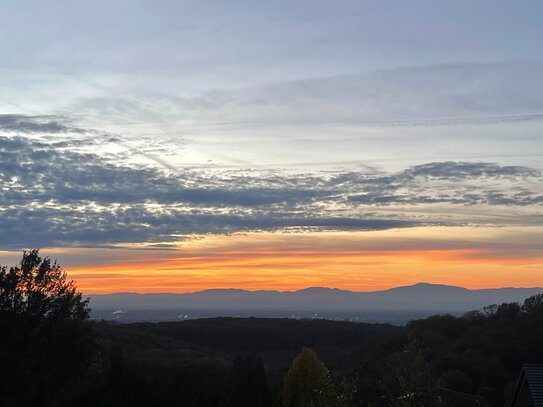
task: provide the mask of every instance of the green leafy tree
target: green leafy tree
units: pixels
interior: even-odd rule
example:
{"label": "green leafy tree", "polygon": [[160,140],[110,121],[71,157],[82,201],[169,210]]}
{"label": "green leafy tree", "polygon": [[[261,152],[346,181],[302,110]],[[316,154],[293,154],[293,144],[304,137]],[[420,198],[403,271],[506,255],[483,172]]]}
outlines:
{"label": "green leafy tree", "polygon": [[88,300],[83,300],[73,281],[68,280],[66,274],[56,262],[52,263],[49,258],[40,258],[38,250],[24,251],[20,265],[11,267],[0,267],[0,324],[2,331],[0,338],[0,357],[2,364],[0,375],[0,405],[9,406],[59,405],[76,393],[75,382],[83,376],[91,362],[91,342],[88,335],[89,331],[85,321],[89,315]]}
{"label": "green leafy tree", "polygon": [[283,399],[285,407],[330,407],[334,400],[334,392],[333,383],[329,372],[325,365],[318,359],[316,354],[311,348],[303,348],[301,352],[295,358],[284,380],[283,391]]}

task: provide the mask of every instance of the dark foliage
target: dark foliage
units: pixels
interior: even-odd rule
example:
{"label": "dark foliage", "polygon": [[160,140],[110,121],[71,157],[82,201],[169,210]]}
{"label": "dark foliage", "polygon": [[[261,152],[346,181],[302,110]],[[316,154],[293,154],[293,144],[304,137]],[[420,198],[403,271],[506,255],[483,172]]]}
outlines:
{"label": "dark foliage", "polygon": [[[95,382],[95,387],[85,395],[83,405],[122,406],[154,405],[156,400],[160,400],[160,406],[259,406],[282,405],[281,392],[284,376],[295,355],[304,345],[315,346],[324,357],[333,364],[338,375],[355,367],[351,357],[362,344],[377,336],[390,332],[391,336],[401,328],[386,325],[316,320],[265,319],[249,318],[214,318],[199,320],[169,323],[114,324],[102,322],[94,323],[94,332],[102,353],[100,369],[100,379]],[[353,385],[338,378],[337,387],[341,395],[353,392]]]}
{"label": "dark foliage", "polygon": [[182,323],[168,322],[154,324],[142,323],[131,324],[130,326],[138,330],[193,343],[227,352],[274,350],[292,350],[296,353],[304,346],[316,347],[323,346],[331,346],[339,348],[349,348],[357,345],[376,335],[396,330],[396,328],[386,324],[370,324],[347,322],[333,322],[328,320],[310,319],[297,320],[293,319],[255,318],[235,318],[223,317],[191,320]]}
{"label": "dark foliage", "polygon": [[245,406],[264,407],[270,405],[270,397],[266,373],[261,358],[251,355],[246,356],[238,355],[234,361],[233,366],[233,370],[232,405]]}
{"label": "dark foliage", "polygon": [[[362,324],[321,320],[262,319],[254,318],[212,318],[175,323],[99,324],[98,336],[125,348],[125,362],[147,367],[144,375],[154,375],[151,366],[168,366],[173,370],[202,372],[201,379],[182,394],[185,405],[197,405],[200,393],[217,395],[207,405],[242,406],[265,405],[270,401],[276,405],[282,405],[281,392],[284,377],[296,354],[304,346],[312,347],[329,368],[334,387],[339,395],[349,393],[343,405],[380,406],[439,406],[439,400],[455,399],[466,405],[483,405],[484,401],[493,406],[502,406],[516,380],[522,364],[526,362],[539,363],[543,362],[543,316],[541,312],[543,295],[528,298],[523,305],[507,304],[485,308],[484,312],[473,311],[461,317],[444,315],[413,321],[403,328],[380,324]],[[255,394],[250,393],[256,388],[261,389]],[[134,380],[127,377],[127,385]],[[170,374],[162,370],[161,375]]]}
{"label": "dark foliage", "polygon": [[420,343],[425,357],[430,362],[432,371],[440,380],[442,386],[463,392],[480,395],[494,406],[501,406],[511,395],[505,393],[514,386],[523,363],[543,363],[543,295],[539,294],[526,299],[522,307],[515,303],[500,304],[493,313],[472,313],[460,318],[449,316],[438,316],[410,322],[407,328]]}
{"label": "dark foliage", "polygon": [[48,258],[41,258],[37,250],[32,250],[24,253],[19,267],[0,267],[0,358],[1,362],[0,377],[0,405],[5,406],[63,405],[78,393],[85,385],[92,361],[92,346],[85,321],[89,312],[86,302],[77,291],[73,282],[67,280],[66,275],[56,263],[51,264]]}

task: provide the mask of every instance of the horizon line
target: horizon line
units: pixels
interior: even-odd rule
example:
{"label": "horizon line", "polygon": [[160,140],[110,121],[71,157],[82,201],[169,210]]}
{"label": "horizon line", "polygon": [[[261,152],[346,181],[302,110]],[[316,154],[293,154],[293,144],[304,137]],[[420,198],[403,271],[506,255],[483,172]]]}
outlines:
{"label": "horizon line", "polygon": [[83,296],[119,295],[121,294],[150,295],[184,295],[200,293],[210,291],[238,291],[254,293],[263,292],[290,293],[294,293],[314,289],[320,289],[337,291],[355,293],[375,293],[388,291],[401,288],[407,288],[424,285],[437,287],[458,288],[469,291],[497,290],[506,289],[526,289],[543,290],[543,286],[525,287],[504,286],[500,287],[489,287],[472,289],[460,286],[437,283],[422,282],[418,282],[413,284],[396,286],[384,289],[369,291],[356,291],[334,287],[316,286],[310,286],[294,290],[261,289],[253,290],[245,289],[241,288],[227,287],[209,288],[195,291],[179,292],[145,292],[123,291],[104,293],[82,293]]}

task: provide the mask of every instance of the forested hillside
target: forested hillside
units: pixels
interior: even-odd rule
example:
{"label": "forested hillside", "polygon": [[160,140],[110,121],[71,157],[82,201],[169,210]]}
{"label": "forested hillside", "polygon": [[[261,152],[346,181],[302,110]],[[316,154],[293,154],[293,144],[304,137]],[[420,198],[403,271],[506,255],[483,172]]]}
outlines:
{"label": "forested hillside", "polygon": [[122,324],[96,323],[93,328],[102,348],[104,379],[88,400],[106,402],[105,393],[112,405],[144,405],[154,399],[160,399],[163,405],[250,405],[259,399],[259,405],[282,405],[283,378],[296,354],[304,347],[311,347],[329,369],[337,385],[344,391],[354,390],[348,405],[395,405],[394,395],[413,393],[429,394],[420,405],[433,405],[432,395],[446,389],[478,396],[493,406],[501,406],[510,396],[522,364],[543,362],[543,297],[537,296],[527,300],[523,306],[514,303],[486,308],[484,312],[471,312],[462,317],[443,315],[412,321],[407,326],[397,327],[384,324],[365,324],[319,320],[236,318],[214,318],[172,323],[156,323]]}

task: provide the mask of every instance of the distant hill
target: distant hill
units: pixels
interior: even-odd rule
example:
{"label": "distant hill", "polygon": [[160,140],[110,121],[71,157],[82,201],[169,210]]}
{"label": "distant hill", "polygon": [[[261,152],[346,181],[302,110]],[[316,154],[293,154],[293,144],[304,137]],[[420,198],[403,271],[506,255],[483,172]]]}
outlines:
{"label": "distant hill", "polygon": [[414,285],[373,292],[356,292],[331,288],[313,287],[295,291],[282,291],[267,290],[251,291],[236,289],[214,289],[185,294],[150,294],[120,293],[91,296],[91,306],[94,318],[115,319],[123,321],[188,319],[200,317],[225,316],[253,316],[342,319],[401,323],[413,318],[418,318],[437,313],[460,314],[469,310],[480,309],[486,305],[507,302],[521,302],[532,294],[543,292],[543,288],[505,288],[472,290],[460,287],[425,283],[419,283]]}

